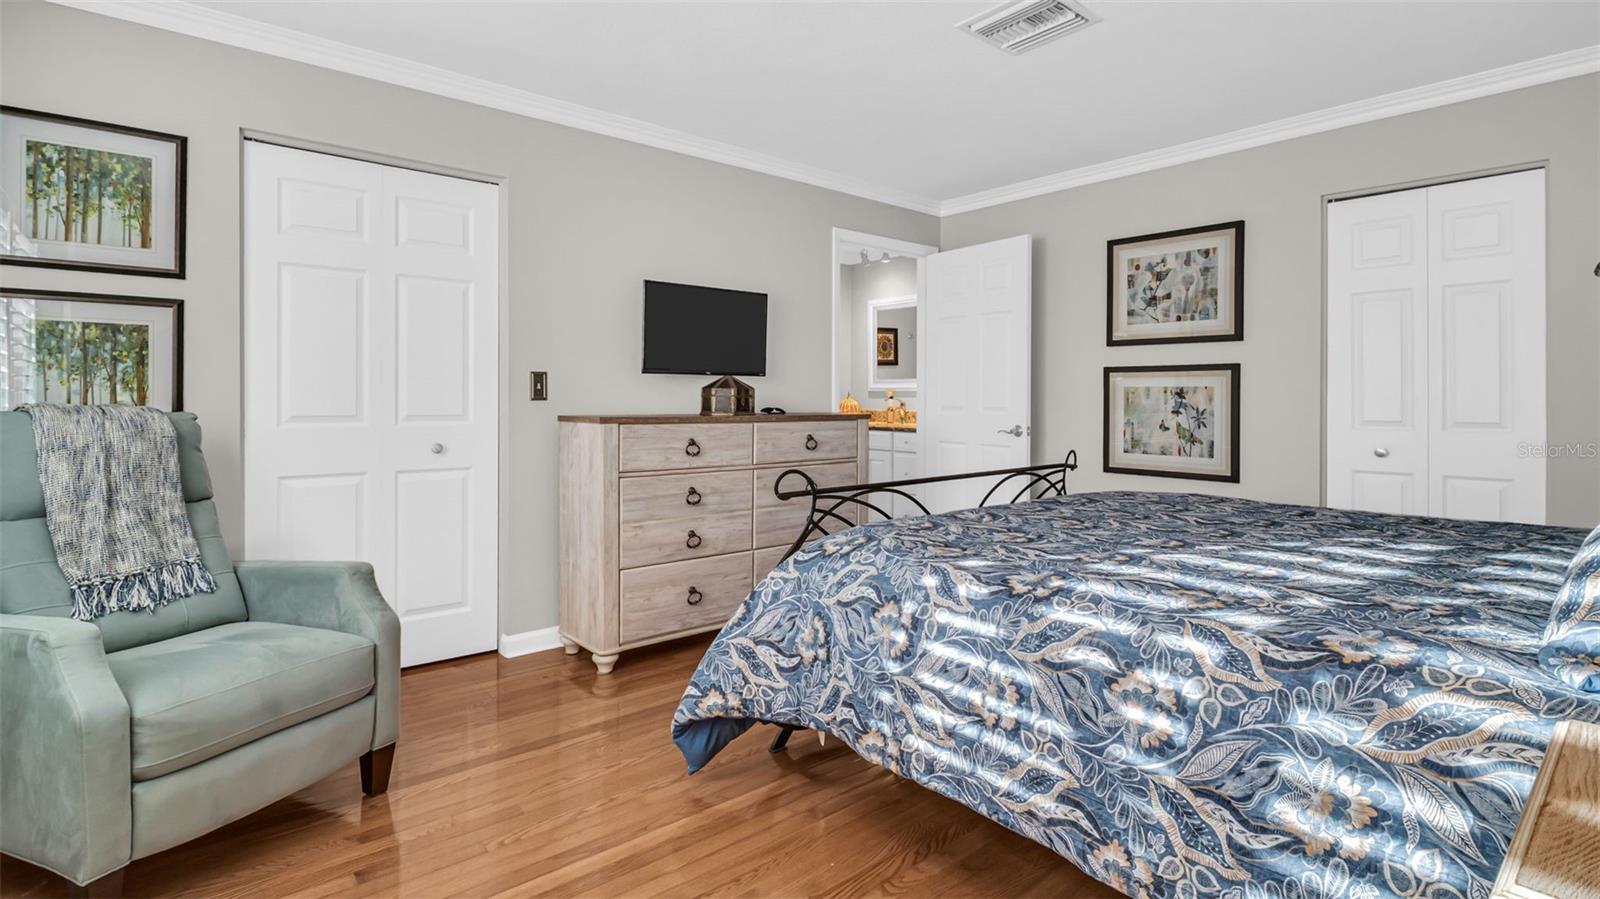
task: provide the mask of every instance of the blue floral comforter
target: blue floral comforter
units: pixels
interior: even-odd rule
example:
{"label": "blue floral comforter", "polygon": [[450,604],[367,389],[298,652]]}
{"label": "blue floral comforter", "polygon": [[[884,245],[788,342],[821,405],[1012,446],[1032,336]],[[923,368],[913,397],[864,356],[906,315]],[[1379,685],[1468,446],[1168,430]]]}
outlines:
{"label": "blue floral comforter", "polygon": [[1545,674],[1537,663],[1538,641],[1567,565],[1584,530],[1379,515],[1194,495],[1114,492],[1079,495],[867,525],[815,542],[764,579],[710,647],[685,692],[672,728],[693,772],[755,721],[796,724],[837,736],[866,758],[1034,839],[1129,895],[1296,898],[1487,897],[1556,720],[1600,720],[1600,703]]}

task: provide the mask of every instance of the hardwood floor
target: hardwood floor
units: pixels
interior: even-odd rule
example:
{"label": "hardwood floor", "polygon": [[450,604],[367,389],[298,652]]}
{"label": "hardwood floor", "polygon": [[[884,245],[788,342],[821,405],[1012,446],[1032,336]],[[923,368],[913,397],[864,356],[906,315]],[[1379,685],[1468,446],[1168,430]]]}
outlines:
{"label": "hardwood floor", "polygon": [[[388,794],[364,801],[357,765],[217,832],[129,866],[123,886],[128,896],[437,896],[1047,896],[1104,899],[1118,895],[1047,850],[942,797],[869,764],[836,742],[820,748],[813,734],[797,733],[785,755],[766,752],[772,728],[757,728],[734,743],[700,773],[690,778],[668,732],[672,711],[709,637],[629,653],[609,677],[598,677],[587,655],[565,656],[558,650],[509,660],[491,654],[406,671],[402,681],[402,729]],[[24,863],[0,859],[0,892],[9,897],[56,895],[64,883]]]}

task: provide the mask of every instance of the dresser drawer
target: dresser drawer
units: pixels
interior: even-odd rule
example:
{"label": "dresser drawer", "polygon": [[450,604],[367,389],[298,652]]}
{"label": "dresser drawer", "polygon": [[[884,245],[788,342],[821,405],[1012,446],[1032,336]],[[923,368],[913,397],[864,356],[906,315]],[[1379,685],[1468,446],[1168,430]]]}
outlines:
{"label": "dresser drawer", "polygon": [[750,464],[752,456],[752,425],[747,423],[709,424],[619,425],[619,469],[624,472],[686,469]]}
{"label": "dresser drawer", "polygon": [[628,568],[747,550],[751,548],[752,520],[749,510],[714,514],[704,514],[666,520],[650,520],[620,523],[619,531],[619,566]]}
{"label": "dresser drawer", "polygon": [[[787,547],[798,537],[810,511],[810,499],[798,498],[787,501],[779,500],[774,493],[774,485],[779,475],[788,468],[757,469],[754,474],[755,507],[754,524],[755,532],[754,547],[780,546]],[[804,471],[816,481],[818,487],[844,486],[859,483],[857,464],[852,462],[808,466],[803,464],[794,466]],[[848,503],[838,508],[837,513],[854,522],[859,521],[856,504]],[[829,517],[823,524],[831,533],[836,533],[847,526]],[[787,489],[805,488],[805,482],[797,476],[792,476],[784,482]]]}
{"label": "dresser drawer", "polygon": [[750,477],[744,471],[730,471],[668,475],[656,475],[621,478],[619,487],[620,521],[625,525],[647,522],[714,516],[722,513],[748,511],[752,504]]}
{"label": "dresser drawer", "polygon": [[752,553],[743,552],[711,558],[672,563],[625,571],[620,574],[620,639],[623,644],[675,633],[716,626],[725,622],[749,593],[752,585]]}
{"label": "dresser drawer", "polygon": [[915,433],[893,433],[892,438],[892,448],[897,453],[918,453],[920,445],[920,436]]}
{"label": "dresser drawer", "polygon": [[762,464],[856,457],[857,453],[857,421],[796,422],[760,422],[755,424],[755,463]]}
{"label": "dresser drawer", "polygon": [[753,554],[753,570],[754,582],[752,589],[777,566],[781,563],[787,550],[788,545],[755,550]]}

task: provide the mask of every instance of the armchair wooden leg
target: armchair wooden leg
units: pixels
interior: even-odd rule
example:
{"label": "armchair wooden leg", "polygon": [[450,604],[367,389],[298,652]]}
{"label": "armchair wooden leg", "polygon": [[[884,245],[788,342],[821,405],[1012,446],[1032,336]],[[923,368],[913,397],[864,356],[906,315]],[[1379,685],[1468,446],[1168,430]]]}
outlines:
{"label": "armchair wooden leg", "polygon": [[120,897],[124,895],[123,881],[126,868],[120,868],[84,885],[70,884],[68,894],[73,897],[93,897],[97,899],[101,897]]}
{"label": "armchair wooden leg", "polygon": [[370,751],[359,758],[359,765],[363,792],[369,796],[380,795],[387,791],[392,767],[396,744],[389,745]]}

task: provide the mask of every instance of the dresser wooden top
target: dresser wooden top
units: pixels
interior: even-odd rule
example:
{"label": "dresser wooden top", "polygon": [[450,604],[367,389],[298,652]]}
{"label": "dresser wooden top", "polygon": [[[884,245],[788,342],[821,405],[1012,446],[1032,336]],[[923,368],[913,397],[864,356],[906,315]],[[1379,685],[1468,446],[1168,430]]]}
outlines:
{"label": "dresser wooden top", "polygon": [[1557,725],[1493,890],[1492,899],[1600,899],[1600,802],[1600,726],[1567,719]]}
{"label": "dresser wooden top", "polygon": [[754,414],[742,415],[657,414],[629,415],[559,415],[558,421],[605,424],[690,424],[747,423],[761,421],[777,423],[785,422],[851,421],[869,418],[867,413],[846,414],[830,413],[790,413],[782,415]]}

